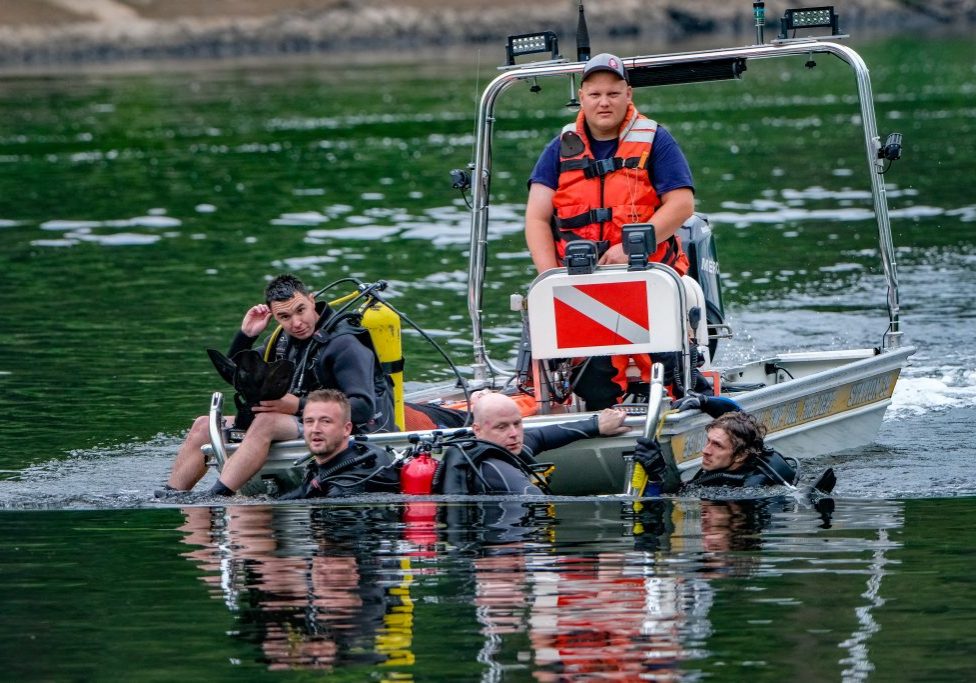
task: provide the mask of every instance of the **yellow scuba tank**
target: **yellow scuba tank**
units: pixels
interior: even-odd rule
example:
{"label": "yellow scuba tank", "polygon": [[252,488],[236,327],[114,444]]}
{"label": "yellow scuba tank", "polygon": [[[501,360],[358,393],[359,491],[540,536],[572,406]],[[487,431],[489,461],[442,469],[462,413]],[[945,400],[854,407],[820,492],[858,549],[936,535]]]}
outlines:
{"label": "yellow scuba tank", "polygon": [[384,370],[392,378],[395,419],[397,425],[402,429],[405,424],[404,391],[403,386],[403,371],[404,363],[402,347],[400,316],[382,302],[375,302],[362,310],[362,325],[369,333],[378,357]]}

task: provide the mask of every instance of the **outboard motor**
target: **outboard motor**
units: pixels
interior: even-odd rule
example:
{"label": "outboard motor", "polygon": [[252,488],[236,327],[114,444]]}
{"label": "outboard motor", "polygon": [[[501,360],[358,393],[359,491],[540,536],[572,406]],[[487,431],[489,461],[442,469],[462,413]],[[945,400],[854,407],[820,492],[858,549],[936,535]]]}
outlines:
{"label": "outboard motor", "polygon": [[[690,263],[688,275],[697,281],[703,292],[706,304],[706,321],[709,326],[724,324],[724,307],[722,298],[721,279],[717,253],[712,230],[705,215],[694,213],[677,231]],[[710,357],[715,358],[718,341],[716,335],[710,335],[709,344]]]}

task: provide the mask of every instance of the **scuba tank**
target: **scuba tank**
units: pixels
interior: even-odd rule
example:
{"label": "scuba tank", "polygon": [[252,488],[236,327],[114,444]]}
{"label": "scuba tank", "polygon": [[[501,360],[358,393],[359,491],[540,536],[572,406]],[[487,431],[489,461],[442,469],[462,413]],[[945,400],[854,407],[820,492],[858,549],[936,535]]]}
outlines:
{"label": "scuba tank", "polygon": [[400,481],[401,493],[419,495],[428,495],[432,493],[434,476],[439,463],[427,453],[423,452],[411,458],[403,466],[400,473]]}
{"label": "scuba tank", "polygon": [[379,301],[365,308],[362,312],[362,327],[368,331],[375,350],[384,372],[391,379],[394,404],[394,415],[396,424],[402,428],[405,424],[403,377],[404,362],[402,347],[400,317],[390,308]]}

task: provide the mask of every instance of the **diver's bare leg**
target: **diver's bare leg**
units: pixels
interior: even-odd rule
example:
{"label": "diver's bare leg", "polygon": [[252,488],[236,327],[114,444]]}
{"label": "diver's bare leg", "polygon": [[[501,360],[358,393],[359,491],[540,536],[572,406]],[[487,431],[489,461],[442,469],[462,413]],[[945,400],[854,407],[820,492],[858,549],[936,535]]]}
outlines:
{"label": "diver's bare leg", "polygon": [[235,491],[257,473],[266,460],[271,442],[297,438],[299,434],[296,416],[279,413],[268,412],[256,414],[253,422],[248,429],[242,442],[238,449],[226,462],[220,476],[220,482],[228,489]]}
{"label": "diver's bare leg", "polygon": [[209,420],[207,416],[197,417],[178,452],[167,485],[173,489],[182,490],[190,490],[206,473],[205,457],[202,450],[203,446],[209,442]]}

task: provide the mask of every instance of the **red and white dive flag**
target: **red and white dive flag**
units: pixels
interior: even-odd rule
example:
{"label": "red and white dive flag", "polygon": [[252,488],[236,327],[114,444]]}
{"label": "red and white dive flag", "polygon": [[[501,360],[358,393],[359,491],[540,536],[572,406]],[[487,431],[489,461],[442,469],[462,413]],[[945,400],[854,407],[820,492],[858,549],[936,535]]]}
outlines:
{"label": "red and white dive flag", "polygon": [[566,348],[580,348],[612,345],[641,344],[650,342],[650,332],[647,281],[590,284],[575,286],[569,285],[553,287],[556,341],[558,346]]}
{"label": "red and white dive flag", "polygon": [[679,290],[683,285],[674,271],[664,272],[661,268],[643,271],[607,270],[590,274],[570,275],[556,271],[545,273],[533,283],[528,296],[528,312],[532,354],[535,359],[662,352],[681,349],[685,332]]}

